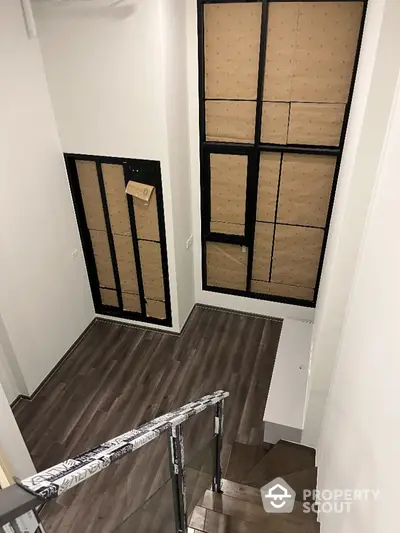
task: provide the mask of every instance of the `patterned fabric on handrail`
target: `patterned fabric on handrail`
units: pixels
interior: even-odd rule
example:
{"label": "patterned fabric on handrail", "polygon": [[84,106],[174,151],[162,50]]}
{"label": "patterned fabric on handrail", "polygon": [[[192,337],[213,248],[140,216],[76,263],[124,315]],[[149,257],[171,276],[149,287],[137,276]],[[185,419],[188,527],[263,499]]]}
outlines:
{"label": "patterned fabric on handrail", "polygon": [[212,394],[207,395],[196,401],[191,402],[176,410],[161,416],[135,429],[129,431],[75,457],[58,464],[23,480],[16,479],[16,482],[24,489],[45,501],[55,498],[75,486],[83,482],[90,477],[98,473],[125,455],[134,451],[151,441],[168,429],[175,427],[194,415],[219,402],[229,396],[229,392],[217,391]]}

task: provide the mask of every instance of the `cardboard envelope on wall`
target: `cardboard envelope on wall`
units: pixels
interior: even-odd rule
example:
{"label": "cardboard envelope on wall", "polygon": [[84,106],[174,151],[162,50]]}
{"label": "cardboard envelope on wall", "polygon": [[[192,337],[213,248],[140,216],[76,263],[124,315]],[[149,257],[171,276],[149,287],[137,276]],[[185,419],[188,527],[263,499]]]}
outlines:
{"label": "cardboard envelope on wall", "polygon": [[128,194],[145,202],[148,203],[152,195],[154,188],[154,186],[133,181],[129,181],[127,185],[125,190],[126,194]]}

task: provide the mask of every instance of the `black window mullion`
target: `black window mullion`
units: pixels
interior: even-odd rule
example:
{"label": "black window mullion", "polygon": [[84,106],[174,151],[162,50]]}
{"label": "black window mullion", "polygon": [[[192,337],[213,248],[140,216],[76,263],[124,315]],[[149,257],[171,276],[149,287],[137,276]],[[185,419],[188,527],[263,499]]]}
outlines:
{"label": "black window mullion", "polygon": [[[127,202],[129,214],[133,252],[135,260],[136,272],[138,284],[139,295],[141,307],[141,311],[144,317],[148,316],[147,315],[146,306],[146,301],[144,291],[143,276],[142,272],[140,254],[139,243],[137,235],[136,220],[135,221],[134,205],[132,197],[130,195],[126,195]],[[123,165],[124,173],[125,184],[127,185],[130,180],[126,166],[127,165]]]}
{"label": "black window mullion", "polygon": [[[256,219],[258,188],[260,153],[259,149],[253,149],[250,158],[248,169],[246,207],[246,224],[245,233],[248,238],[249,245],[248,252],[246,290],[251,291],[251,284],[253,264]],[[256,111],[255,124],[255,144],[258,148],[261,139],[262,117],[262,113],[266,56],[268,15],[268,0],[263,0],[262,5],[260,37],[259,62]]]}
{"label": "black window mullion", "polygon": [[104,182],[101,164],[100,160],[96,160],[96,166],[101,197],[103,206],[105,222],[109,245],[112,264],[116,288],[118,300],[118,306],[121,311],[123,309],[122,294],[117,260],[109,213]]}

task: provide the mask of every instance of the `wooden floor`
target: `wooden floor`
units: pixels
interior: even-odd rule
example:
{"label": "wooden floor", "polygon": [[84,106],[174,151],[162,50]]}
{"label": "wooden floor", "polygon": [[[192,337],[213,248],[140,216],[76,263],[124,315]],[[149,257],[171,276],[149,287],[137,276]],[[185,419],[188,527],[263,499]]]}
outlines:
{"label": "wooden floor", "polygon": [[[220,389],[228,390],[232,394],[226,401],[225,432],[223,458],[226,465],[233,441],[251,444],[261,444],[263,431],[262,419],[282,322],[196,306],[181,336],[132,327],[105,321],[97,321],[51,379],[32,401],[20,401],[15,408],[16,417],[37,469],[41,470],[87,449],[210,392]],[[166,434],[159,439],[112,466],[97,476],[61,496],[57,501],[46,505],[42,514],[47,533],[110,533],[150,495],[162,486],[169,478]],[[205,414],[197,420],[191,418],[183,432],[191,437],[185,446],[189,458],[212,431],[212,417]]]}

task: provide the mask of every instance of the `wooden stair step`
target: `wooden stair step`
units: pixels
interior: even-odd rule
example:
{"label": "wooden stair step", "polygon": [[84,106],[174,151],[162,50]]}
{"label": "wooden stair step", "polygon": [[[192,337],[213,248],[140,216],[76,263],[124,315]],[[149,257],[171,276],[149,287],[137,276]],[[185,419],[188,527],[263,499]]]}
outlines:
{"label": "wooden stair step", "polygon": [[286,517],[286,519],[295,524],[315,522],[315,513],[304,513],[303,505],[299,502],[295,502],[293,511],[289,514],[284,514],[266,513],[261,503],[253,503],[245,501],[224,494],[214,493],[208,489],[199,505],[200,507],[250,522],[261,522],[270,525],[274,525],[277,520],[279,524],[282,517]]}
{"label": "wooden stair step", "polygon": [[208,509],[205,511],[205,519],[202,528],[194,531],[200,531],[203,533],[319,533],[319,524],[314,521],[299,522],[292,519],[290,514],[268,515],[269,520],[260,522],[252,522],[240,519],[230,515],[221,513]]}
{"label": "wooden stair step", "polygon": [[[295,472],[281,476],[290,486],[296,493],[296,500],[300,501],[304,501],[304,490],[308,489],[312,491],[316,489],[317,479],[317,468],[315,467],[310,468]],[[306,499],[310,502],[310,497]]]}
{"label": "wooden stair step", "polygon": [[236,482],[240,482],[244,476],[246,476],[252,469],[268,452],[268,445],[264,446],[259,446],[244,444],[235,441],[232,446],[231,452],[226,473],[224,477],[229,480]]}
{"label": "wooden stair step", "polygon": [[255,487],[260,488],[275,478],[279,477],[306,469],[315,467],[315,450],[304,446],[284,441],[279,441],[252,469],[241,481],[241,483]]}
{"label": "wooden stair step", "polygon": [[193,511],[191,515],[188,519],[188,526],[196,530],[204,531],[204,527],[206,515],[206,509],[198,506],[196,506]]}
{"label": "wooden stair step", "polygon": [[228,479],[222,479],[222,490],[224,495],[244,501],[262,506],[261,494],[259,489],[227,480]]}

